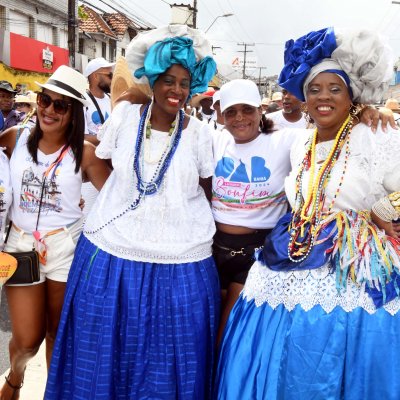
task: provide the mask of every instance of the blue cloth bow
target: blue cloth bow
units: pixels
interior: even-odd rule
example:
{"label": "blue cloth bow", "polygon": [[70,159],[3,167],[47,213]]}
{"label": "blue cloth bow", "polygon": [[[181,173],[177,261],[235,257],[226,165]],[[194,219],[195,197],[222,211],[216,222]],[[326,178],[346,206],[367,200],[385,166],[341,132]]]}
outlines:
{"label": "blue cloth bow", "polygon": [[337,47],[335,35],[333,28],[329,27],[315,32],[311,32],[306,35],[301,37],[295,41],[291,40],[287,41],[285,47],[284,60],[285,64],[280,74],[278,81],[279,85],[296,96],[300,100],[305,101],[303,90],[303,84],[308,74],[313,66],[319,63],[324,59],[330,57],[332,53]]}
{"label": "blue cloth bow", "polygon": [[163,73],[167,70],[174,64],[179,64],[189,71],[191,78],[190,95],[204,92],[208,89],[208,84],[216,72],[216,64],[212,57],[208,56],[197,62],[193,46],[193,40],[187,37],[173,37],[157,42],[148,49],[144,61],[144,66],[138,69],[134,73],[135,77],[139,79],[143,76],[147,77],[152,88],[159,75]]}

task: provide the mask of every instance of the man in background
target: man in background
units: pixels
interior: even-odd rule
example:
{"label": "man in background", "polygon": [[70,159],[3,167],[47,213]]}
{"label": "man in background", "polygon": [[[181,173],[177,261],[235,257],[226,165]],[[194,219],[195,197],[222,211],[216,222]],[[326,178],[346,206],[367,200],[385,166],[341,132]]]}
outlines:
{"label": "man in background", "polygon": [[91,101],[91,105],[85,109],[85,118],[86,124],[85,139],[96,145],[99,143],[97,136],[100,129],[111,113],[111,101],[109,96],[113,70],[115,63],[111,63],[102,58],[95,58],[88,63],[84,72],[84,76],[88,79],[89,85],[88,96]]}
{"label": "man in background", "polygon": [[284,89],[282,91],[282,109],[278,111],[268,114],[269,119],[273,120],[275,129],[294,128],[307,128],[307,122],[303,113],[301,109],[302,102],[296,98],[293,94]]}
{"label": "man in background", "polygon": [[[100,143],[97,136],[102,126],[111,114],[111,100],[109,95],[115,63],[111,63],[102,58],[95,58],[88,63],[83,74],[88,79],[89,87],[87,93],[91,104],[85,110],[85,139],[96,146]],[[83,211],[86,218],[97,197],[98,192],[94,186],[89,182],[82,183],[81,193],[85,203]]]}
{"label": "man in background", "polygon": [[15,92],[10,82],[4,80],[0,80],[0,110],[3,116],[3,130],[7,129],[20,123],[21,119],[20,113],[18,111],[14,110]]}

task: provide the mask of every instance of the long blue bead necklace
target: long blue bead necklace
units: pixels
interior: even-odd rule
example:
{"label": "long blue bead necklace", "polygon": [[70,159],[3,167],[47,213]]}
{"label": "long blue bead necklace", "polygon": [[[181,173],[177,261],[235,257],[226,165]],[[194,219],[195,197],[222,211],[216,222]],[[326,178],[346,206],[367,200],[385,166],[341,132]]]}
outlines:
{"label": "long blue bead necklace", "polygon": [[152,195],[157,192],[161,185],[177,148],[182,135],[184,119],[185,115],[183,110],[179,110],[178,118],[178,124],[174,126],[170,143],[163,152],[158,162],[154,173],[151,179],[147,182],[143,180],[144,164],[144,148],[147,132],[147,127],[150,122],[151,112],[153,101],[150,104],[146,105],[140,119],[136,141],[133,168],[137,181],[136,185],[138,192],[137,198],[123,211],[99,227],[93,230],[84,230],[88,234],[94,234],[124,215],[129,211],[134,210],[139,206],[143,198],[147,195]]}

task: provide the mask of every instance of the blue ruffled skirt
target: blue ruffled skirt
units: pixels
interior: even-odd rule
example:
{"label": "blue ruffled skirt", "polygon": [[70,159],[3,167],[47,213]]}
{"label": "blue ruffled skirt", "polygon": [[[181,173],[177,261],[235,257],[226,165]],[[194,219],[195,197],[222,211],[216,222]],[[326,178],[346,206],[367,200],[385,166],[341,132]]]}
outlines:
{"label": "blue ruffled skirt", "polygon": [[329,314],[319,304],[306,311],[298,304],[290,312],[282,303],[274,309],[266,302],[257,307],[253,298],[249,301],[241,295],[230,315],[221,347],[216,379],[215,398],[230,400],[273,400],[277,399],[292,400],[357,400],[400,399],[400,313],[393,316],[383,307],[370,314],[359,306],[349,313],[337,305]]}
{"label": "blue ruffled skirt", "polygon": [[132,399],[210,399],[214,358],[214,343],[219,316],[220,300],[218,277],[212,257],[198,262],[181,264],[158,264],[132,261],[118,258],[98,249],[83,234],[79,241],[67,284],[66,295],[45,394],[47,400],[77,399],[88,400]]}

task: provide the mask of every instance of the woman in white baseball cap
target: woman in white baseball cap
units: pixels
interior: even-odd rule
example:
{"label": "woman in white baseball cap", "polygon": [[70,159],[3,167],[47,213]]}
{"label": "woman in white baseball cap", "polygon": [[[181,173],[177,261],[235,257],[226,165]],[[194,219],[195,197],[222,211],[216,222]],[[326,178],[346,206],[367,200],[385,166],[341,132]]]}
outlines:
{"label": "woman in white baseball cap", "polygon": [[256,84],[249,80],[237,79],[222,85],[220,92],[220,107],[225,123],[225,130],[216,133],[213,137],[214,163],[215,167],[212,186],[212,207],[217,229],[214,239],[213,253],[218,269],[222,293],[222,314],[219,332],[220,339],[230,311],[244,286],[248,272],[254,261],[254,251],[262,246],[267,235],[287,209],[286,197],[284,193],[284,179],[290,171],[289,151],[297,132],[293,130],[274,132],[272,121],[267,119],[262,111],[261,98]]}
{"label": "woman in white baseball cap", "polygon": [[14,398],[22,385],[26,363],[35,355],[44,339],[46,340],[46,359],[49,366],[63,301],[66,282],[78,238],[82,229],[82,211],[79,205],[82,181],[87,178],[100,190],[109,174],[109,169],[106,163],[95,156],[94,146],[84,141],[84,124],[83,107],[86,103],[85,91],[86,87],[86,80],[82,74],[67,66],[60,66],[44,84],[38,84],[43,90],[37,94],[37,123],[32,129],[27,126],[16,126],[5,131],[0,137],[0,146],[5,147],[10,161],[11,181],[13,192],[13,203],[10,209],[11,224],[5,250],[19,252],[31,250],[33,242],[40,259],[40,279],[35,282],[7,285],[6,291],[12,325],[12,337],[10,343],[10,371],[1,390],[1,398]]}

